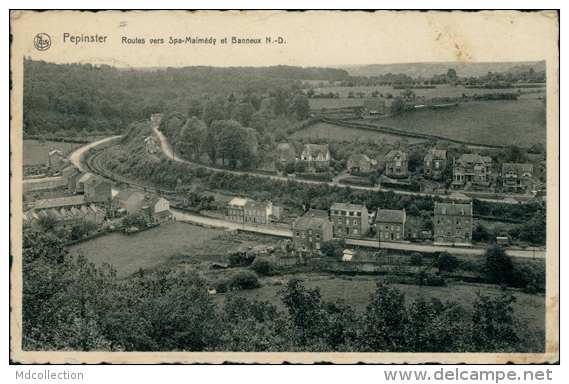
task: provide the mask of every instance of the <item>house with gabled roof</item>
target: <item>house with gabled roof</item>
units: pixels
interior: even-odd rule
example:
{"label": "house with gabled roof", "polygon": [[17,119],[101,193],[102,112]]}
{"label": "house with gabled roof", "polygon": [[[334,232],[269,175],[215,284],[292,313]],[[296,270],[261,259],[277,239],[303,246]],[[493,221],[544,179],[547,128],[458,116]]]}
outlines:
{"label": "house with gabled roof", "polygon": [[84,186],[84,194],[86,203],[97,203],[105,205],[110,203],[112,199],[112,186],[110,182],[98,176],[94,176],[85,181]]}
{"label": "house with gabled roof", "polygon": [[453,179],[451,184],[453,188],[458,189],[463,187],[468,183],[479,185],[488,186],[492,179],[492,158],[488,156],[481,156],[475,153],[473,154],[463,154],[459,159],[454,161],[453,166]]}
{"label": "house with gabled roof", "polygon": [[375,116],[382,115],[386,114],[387,110],[385,100],[375,97],[371,97],[373,98],[368,98],[364,99],[363,110],[363,116]]}
{"label": "house with gabled roof", "polygon": [[385,176],[404,176],[408,175],[408,161],[406,152],[398,150],[390,150],[385,156]]}
{"label": "house with gabled roof", "polygon": [[172,214],[170,210],[170,205],[168,201],[164,198],[156,195],[151,196],[146,198],[141,204],[141,212],[148,217],[149,221],[152,222],[157,223],[169,220],[172,218]]}
{"label": "house with gabled roof", "polygon": [[431,177],[435,179],[440,179],[446,167],[446,150],[439,150],[432,148],[434,149],[429,149],[423,160],[423,174],[427,177]]}
{"label": "house with gabled roof", "polygon": [[404,209],[400,210],[378,209],[376,214],[374,223],[376,234],[378,241],[403,241],[405,238],[406,212]]}
{"label": "house with gabled roof", "polygon": [[298,217],[293,224],[292,228],[293,244],[294,249],[299,252],[319,251],[323,243],[332,240],[333,238],[332,222],[326,218],[318,217],[311,215]]}
{"label": "house with gabled roof", "polygon": [[58,209],[63,207],[80,206],[85,204],[85,198],[81,194],[77,196],[72,196],[55,198],[45,199],[39,199],[34,201],[34,208],[38,210],[43,209],[57,208]]}
{"label": "house with gabled roof", "polygon": [[532,178],[533,174],[533,164],[529,163],[503,163],[501,175],[504,189],[512,191],[525,190],[529,190],[533,188]]}
{"label": "house with gabled roof", "polygon": [[370,172],[373,167],[377,165],[377,161],[368,157],[364,154],[352,154],[347,161],[347,170],[351,173],[363,173]]}
{"label": "house with gabled roof", "polygon": [[277,146],[275,156],[276,154],[276,162],[284,165],[288,163],[294,163],[296,158],[296,154],[294,146],[287,142],[282,142]]}
{"label": "house with gabled roof", "polygon": [[254,200],[246,198],[240,198],[236,197],[229,202],[227,208],[227,216],[229,220],[239,222],[251,224],[260,224],[265,225],[279,221],[282,215],[281,208],[274,205],[271,201],[257,202]]}
{"label": "house with gabled roof", "polygon": [[298,161],[304,162],[307,166],[307,170],[313,172],[319,169],[320,170],[328,169],[330,165],[330,158],[331,160],[330,152],[328,144],[305,144],[304,148],[302,152]]}

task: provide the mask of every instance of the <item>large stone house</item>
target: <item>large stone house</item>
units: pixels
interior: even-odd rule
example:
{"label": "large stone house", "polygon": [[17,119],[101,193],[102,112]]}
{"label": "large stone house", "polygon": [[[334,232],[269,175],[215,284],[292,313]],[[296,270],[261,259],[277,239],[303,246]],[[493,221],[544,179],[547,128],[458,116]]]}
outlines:
{"label": "large stone house", "polygon": [[299,161],[304,162],[306,165],[308,171],[315,171],[318,169],[322,170],[324,169],[328,169],[330,165],[330,160],[331,158],[328,144],[306,144],[301,154]]}
{"label": "large stone house", "polygon": [[405,238],[406,214],[405,210],[398,210],[378,209],[376,215],[374,224],[378,241],[403,241]]}
{"label": "large stone house", "polygon": [[102,205],[109,205],[112,199],[112,186],[110,182],[96,176],[91,178],[84,183],[84,191],[85,201],[88,203],[98,203]]}
{"label": "large stone house", "polygon": [[347,163],[347,170],[351,173],[363,173],[370,172],[375,165],[377,165],[377,161],[369,158],[369,157],[363,154],[353,154],[348,158]]}
{"label": "large stone house", "polygon": [[363,110],[363,114],[366,116],[376,116],[385,114],[387,111],[385,100],[377,98],[368,98],[364,99]]}
{"label": "large stone house", "polygon": [[477,154],[463,154],[458,160],[454,161],[453,168],[453,172],[452,187],[456,189],[462,188],[468,183],[479,185],[488,186],[492,179],[492,158],[488,156],[481,156]]}
{"label": "large stone house", "polygon": [[280,207],[275,206],[271,201],[257,202],[251,199],[243,198],[234,198],[228,203],[227,216],[229,220],[239,222],[251,224],[261,224],[265,225],[279,221],[282,215]]}
{"label": "large stone house", "polygon": [[385,176],[404,176],[408,175],[408,162],[407,155],[405,152],[398,150],[391,150],[385,157]]}
{"label": "large stone house", "polygon": [[436,179],[440,179],[442,176],[442,174],[446,167],[446,150],[430,149],[425,156],[423,162],[423,174],[428,177]]}
{"label": "large stone house", "polygon": [[146,197],[143,193],[138,191],[122,190],[113,198],[112,202],[112,206],[113,210],[119,214],[128,214],[135,213],[140,211],[142,202],[144,201]]}
{"label": "large stone house", "polygon": [[339,203],[335,203],[331,206],[330,213],[330,218],[333,224],[333,233],[335,237],[354,236],[363,236],[369,231],[369,213],[367,208],[362,204]]}
{"label": "large stone house", "polygon": [[434,238],[436,243],[472,243],[473,212],[472,203],[468,204],[442,203],[435,202],[434,215]]}
{"label": "large stone house", "polygon": [[168,201],[162,197],[155,195],[146,198],[141,204],[141,212],[148,218],[149,222],[154,223],[158,223],[172,219],[172,214],[170,210],[170,205]]}
{"label": "large stone house", "polygon": [[521,190],[530,190],[533,186],[532,182],[533,168],[533,164],[529,163],[503,163],[502,168],[502,177],[503,185],[504,189],[516,191]]}
{"label": "large stone house", "polygon": [[282,142],[277,146],[276,151],[276,163],[280,163],[280,164],[284,165],[288,163],[295,163],[296,155],[294,147],[290,143]]}
{"label": "large stone house", "polygon": [[293,246],[296,251],[318,251],[324,242],[331,241],[333,238],[332,222],[326,218],[316,217],[313,215],[305,215],[296,219],[292,227],[293,242]]}

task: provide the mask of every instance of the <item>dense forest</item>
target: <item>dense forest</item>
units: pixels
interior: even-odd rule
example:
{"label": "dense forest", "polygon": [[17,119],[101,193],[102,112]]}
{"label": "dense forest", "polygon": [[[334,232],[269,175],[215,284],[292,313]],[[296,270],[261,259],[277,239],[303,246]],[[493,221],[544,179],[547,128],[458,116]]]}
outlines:
{"label": "dense forest", "polygon": [[[149,71],[130,69],[120,69],[106,65],[96,66],[89,64],[57,64],[25,59],[24,64],[24,132],[29,135],[44,134],[55,134],[61,137],[75,136],[79,133],[120,133],[131,122],[146,119],[153,113],[179,110],[183,105],[182,113],[186,114],[196,99],[205,104],[209,101],[217,108],[220,97],[235,104],[235,99],[229,98],[233,93],[241,96],[243,103],[249,103],[258,111],[264,99],[276,97],[275,107],[268,105],[264,107],[279,115],[286,114],[288,105],[283,105],[284,99],[290,99],[293,93],[299,94],[302,80],[313,79],[331,81],[347,78],[347,71],[330,68],[306,68],[283,66],[263,68],[239,67],[228,68],[200,67],[168,68]],[[223,116],[231,117],[232,110],[226,107],[208,112],[208,106],[204,105],[205,120],[210,119],[210,113],[218,112]]]}
{"label": "dense forest", "polygon": [[[279,310],[272,302],[252,300],[227,294],[225,302],[218,306],[208,293],[206,281],[193,270],[176,270],[140,271],[125,279],[119,279],[110,265],[97,267],[80,255],[69,253],[58,238],[51,233],[29,232],[23,237],[23,350],[133,351],[288,351],[437,352],[540,352],[544,348],[542,331],[521,326],[513,315],[512,304],[517,298],[505,290],[501,296],[479,294],[471,305],[464,306],[455,302],[421,298],[408,301],[402,291],[379,280],[365,310],[357,312],[344,301],[329,302],[323,299],[318,288],[309,289],[294,277],[289,279],[277,293],[286,310]],[[234,275],[236,290],[259,287],[257,274],[247,268],[241,268]],[[495,271],[491,256],[487,256],[487,268]]]}

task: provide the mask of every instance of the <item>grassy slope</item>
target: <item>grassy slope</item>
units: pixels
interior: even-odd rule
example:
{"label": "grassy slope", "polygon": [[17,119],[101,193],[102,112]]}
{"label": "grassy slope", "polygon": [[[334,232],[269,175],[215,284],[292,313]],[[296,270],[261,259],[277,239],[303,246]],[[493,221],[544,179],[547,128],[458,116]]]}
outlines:
{"label": "grassy slope", "polygon": [[378,121],[380,125],[409,131],[434,134],[453,139],[489,144],[529,146],[536,142],[546,143],[546,124],[543,103],[538,100],[520,100],[512,101],[473,102],[460,104],[459,106],[443,110],[426,109],[383,118]]}
{"label": "grassy slope", "polygon": [[[363,139],[370,139],[375,141],[384,139],[389,143],[394,143],[397,141],[402,139],[404,137],[368,130],[354,129],[326,123],[317,123],[303,130],[299,131],[294,134],[294,138],[323,138],[335,141],[347,141],[354,142]],[[423,139],[407,138],[410,143],[414,143],[424,141]]]}
{"label": "grassy slope", "polygon": [[133,235],[127,235],[116,233],[70,247],[70,251],[82,251],[88,260],[98,265],[105,263],[109,263],[116,269],[119,276],[125,276],[134,272],[141,268],[152,268],[164,263],[177,254],[183,252],[190,252],[197,246],[220,235],[222,230],[208,229],[179,222],[170,222],[153,229]]}
{"label": "grassy slope", "polygon": [[49,160],[48,156],[49,152],[55,149],[59,149],[65,153],[68,151],[84,145],[85,144],[73,143],[65,143],[48,141],[43,145],[39,144],[39,141],[35,140],[23,140],[23,165],[47,164]]}

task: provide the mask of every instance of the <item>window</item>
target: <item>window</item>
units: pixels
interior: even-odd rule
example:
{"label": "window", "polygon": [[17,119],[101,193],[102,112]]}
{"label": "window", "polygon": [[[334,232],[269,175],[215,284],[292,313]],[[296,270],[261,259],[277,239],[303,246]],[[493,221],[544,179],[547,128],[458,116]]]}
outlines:
{"label": "window", "polygon": [[318,242],[316,242],[315,247],[316,249],[320,249],[320,243]]}
{"label": "window", "polygon": [[316,238],[317,240],[320,239],[320,234],[316,234]]}
{"label": "window", "polygon": [[400,225],[397,225],[396,228],[397,231],[400,231]]}
{"label": "window", "polygon": [[457,225],[460,225],[460,219],[457,219],[456,222]]}
{"label": "window", "polygon": [[392,223],[391,228],[391,230],[394,230],[394,226]]}
{"label": "window", "polygon": [[309,242],[312,242],[312,236],[309,236]]}
{"label": "window", "polygon": [[353,234],[356,234],[357,236],[358,232],[357,228],[354,228],[353,230]]}
{"label": "window", "polygon": [[297,237],[301,236],[300,235],[299,231],[297,231],[296,234]]}
{"label": "window", "polygon": [[397,233],[396,236],[397,239],[400,239],[400,233]]}
{"label": "window", "polygon": [[311,236],[312,233],[312,231],[310,228],[308,232]]}
{"label": "window", "polygon": [[349,216],[353,216],[354,214],[354,212],[350,211],[349,214]]}
{"label": "window", "polygon": [[302,236],[302,238],[306,238],[306,235],[303,231]]}
{"label": "window", "polygon": [[357,225],[358,224],[357,220],[353,220],[353,225]]}
{"label": "window", "polygon": [[360,217],[361,217],[362,213],[361,212],[357,212],[357,216]]}
{"label": "window", "polygon": [[385,225],[385,230],[388,230],[389,228],[389,226],[387,225]]}

